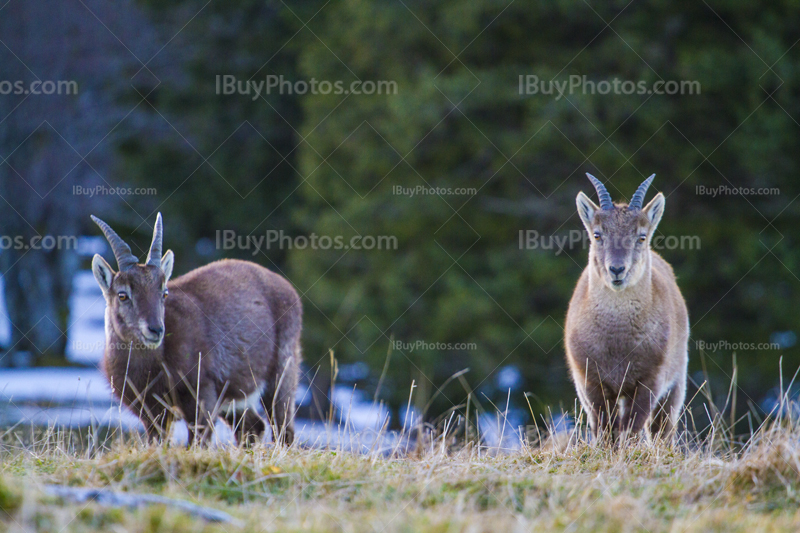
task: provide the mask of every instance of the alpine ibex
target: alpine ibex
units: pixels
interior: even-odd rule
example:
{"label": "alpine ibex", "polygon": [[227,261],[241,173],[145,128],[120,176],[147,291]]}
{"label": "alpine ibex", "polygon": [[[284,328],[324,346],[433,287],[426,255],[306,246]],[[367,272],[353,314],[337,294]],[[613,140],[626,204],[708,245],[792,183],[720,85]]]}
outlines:
{"label": "alpine ibex", "polygon": [[139,264],[128,245],[104,222],[92,216],[110,244],[120,270],[116,273],[100,255],[93,256],[92,271],[106,299],[105,323],[106,341],[103,366],[115,395],[142,419],[149,439],[163,436],[175,414],[179,414],[189,425],[189,442],[207,437],[217,413],[221,414],[234,430],[239,442],[252,443],[264,433],[267,424],[254,408],[261,402],[273,427],[273,434],[288,445],[293,441],[295,397],[299,371],[302,316],[301,302],[295,290],[284,278],[254,263],[236,260],[221,260],[196,269],[172,281],[174,256],[170,249],[162,255],[162,217],[158,213],[152,242],[145,264]]}
{"label": "alpine ibex", "polygon": [[604,185],[592,175],[586,174],[598,193],[599,207],[580,191],[576,200],[578,213],[590,237],[589,263],[580,277],[569,305],[565,335],[567,359],[580,401],[596,438],[609,430],[615,438],[624,432],[639,433],[649,421],[650,436],[672,437],[685,398],[689,328],[687,308],[676,282],[672,267],[650,247],[650,243],[664,211],[665,197],[660,191],[650,203],[642,207],[646,192],[655,175],[651,176],[640,185],[628,205],[613,203]]}

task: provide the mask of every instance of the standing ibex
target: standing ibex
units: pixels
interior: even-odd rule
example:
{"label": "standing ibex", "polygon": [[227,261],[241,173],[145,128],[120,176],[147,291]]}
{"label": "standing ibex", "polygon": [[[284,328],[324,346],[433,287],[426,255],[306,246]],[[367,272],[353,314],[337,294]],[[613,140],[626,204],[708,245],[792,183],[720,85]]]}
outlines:
{"label": "standing ibex", "polygon": [[114,392],[126,406],[139,415],[150,439],[163,435],[176,411],[187,421],[190,445],[196,437],[207,436],[215,414],[222,414],[234,430],[240,442],[251,443],[265,431],[265,421],[254,411],[259,401],[263,404],[277,440],[290,444],[294,436],[293,418],[300,359],[301,303],[297,293],[284,278],[254,263],[235,260],[221,260],[196,269],[170,282],[174,257],[171,249],[162,255],[162,218],[158,213],[151,246],[145,264],[139,264],[128,245],[104,222],[92,216],[108,240],[120,270],[116,273],[100,255],[95,255],[92,262],[93,273],[104,294],[106,302],[105,320],[106,342],[103,366]]}
{"label": "standing ibex", "polygon": [[651,240],[664,211],[665,197],[661,192],[646,206],[642,207],[646,192],[655,175],[651,176],[639,186],[629,205],[612,203],[609,193],[599,180],[587,173],[598,194],[600,207],[581,192],[577,196],[577,210],[591,240],[588,265],[581,275],[569,305],[565,335],[567,359],[579,398],[596,437],[610,429],[615,437],[625,430],[637,435],[649,420],[649,434],[672,437],[685,396],[689,329],[687,309],[669,264],[650,248]]}

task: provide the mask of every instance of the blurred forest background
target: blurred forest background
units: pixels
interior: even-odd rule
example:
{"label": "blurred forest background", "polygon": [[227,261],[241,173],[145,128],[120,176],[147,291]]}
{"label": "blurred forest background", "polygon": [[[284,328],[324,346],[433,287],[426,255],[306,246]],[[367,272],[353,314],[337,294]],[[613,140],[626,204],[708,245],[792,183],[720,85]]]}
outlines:
{"label": "blurred forest background", "polygon": [[[4,80],[69,79],[78,81],[78,95],[1,95],[0,104],[0,226],[3,235],[97,235],[88,214],[104,217],[143,257],[157,210],[165,216],[165,245],[175,251],[178,275],[220,257],[251,259],[286,276],[304,297],[304,364],[324,392],[331,374],[330,349],[339,361],[369,365],[357,384],[372,396],[385,369],[380,395],[394,410],[405,404],[413,380],[415,405],[421,408],[434,398],[433,415],[465,401],[468,389],[502,407],[511,388],[511,404],[524,409],[527,391],[538,414],[549,406],[571,408],[575,399],[563,356],[563,326],[568,300],[587,258],[581,245],[564,250],[520,248],[520,230],[560,236],[582,229],[573,203],[578,190],[594,194],[583,173],[589,171],[606,183],[615,200],[626,201],[645,176],[658,174],[648,199],[659,189],[667,195],[667,210],[659,230],[665,236],[699,236],[700,248],[661,251],[675,269],[691,312],[690,397],[708,374],[716,400],[723,403],[737,363],[740,407],[764,414],[779,380],[779,359],[787,381],[800,364],[797,303],[800,298],[800,183],[800,7],[795,1],[624,2],[392,1],[335,0],[299,2],[256,0],[103,3],[94,0],[25,2],[12,0],[0,8],[0,78]],[[36,366],[63,362],[71,276],[90,261],[73,250],[32,251],[5,249],[0,256],[14,349],[30,351]],[[218,231],[257,236],[281,229],[287,236],[395,236],[396,250],[219,249]],[[568,83],[571,75],[593,80],[698,81],[701,94],[520,94],[520,75]],[[261,83],[268,75],[299,81],[396,81],[396,94],[217,94],[218,75]],[[155,187],[157,195],[75,195],[75,186]],[[778,188],[780,194],[698,195],[698,187]],[[474,188],[470,194],[397,195],[397,188]],[[738,349],[699,350],[696,342],[748,343]],[[468,367],[461,379],[447,378]]]}

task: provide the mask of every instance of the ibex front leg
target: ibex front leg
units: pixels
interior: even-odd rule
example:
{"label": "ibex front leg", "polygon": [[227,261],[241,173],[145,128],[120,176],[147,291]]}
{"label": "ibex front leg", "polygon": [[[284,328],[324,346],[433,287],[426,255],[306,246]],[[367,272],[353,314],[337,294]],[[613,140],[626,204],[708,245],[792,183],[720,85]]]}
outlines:
{"label": "ibex front leg", "polygon": [[299,375],[297,346],[291,345],[282,349],[281,358],[279,364],[279,371],[273,380],[268,380],[263,399],[268,420],[272,424],[274,440],[290,446],[294,439],[294,433],[295,397]]}
{"label": "ibex front leg", "polygon": [[218,395],[211,384],[201,388],[197,395],[192,391],[186,390],[179,392],[179,404],[188,428],[188,447],[197,444],[205,444],[211,436],[216,415],[213,411],[218,405]]}
{"label": "ibex front leg", "polygon": [[607,439],[616,440],[617,435],[616,426],[618,423],[618,411],[616,407],[616,397],[601,384],[597,384],[588,386],[585,395],[586,404],[584,408],[590,415],[590,426],[596,440]]}
{"label": "ibex front leg", "polygon": [[654,399],[650,388],[640,383],[632,393],[626,395],[626,401],[625,412],[621,419],[621,429],[626,436],[631,436],[639,435],[647,422],[653,409]]}

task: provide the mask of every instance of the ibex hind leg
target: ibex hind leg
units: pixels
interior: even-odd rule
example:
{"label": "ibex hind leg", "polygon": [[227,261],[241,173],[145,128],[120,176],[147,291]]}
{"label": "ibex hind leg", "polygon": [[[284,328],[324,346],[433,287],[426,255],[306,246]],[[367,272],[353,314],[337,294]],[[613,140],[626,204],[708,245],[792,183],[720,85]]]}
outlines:
{"label": "ibex hind leg", "polygon": [[238,412],[234,409],[229,409],[224,418],[233,431],[238,443],[247,447],[251,447],[259,441],[264,433],[266,428],[266,423],[262,417],[251,408],[246,408],[242,411]]}
{"label": "ibex hind leg", "polygon": [[169,434],[173,420],[173,415],[164,409],[161,413],[154,417],[152,421],[149,414],[142,417],[141,419],[145,429],[146,440],[148,444],[160,444],[169,440]]}
{"label": "ibex hind leg", "polygon": [[263,400],[268,419],[272,426],[275,443],[279,441],[287,445],[293,444],[294,435],[295,398],[299,376],[299,365],[300,355],[299,340],[281,346],[279,350],[279,359],[276,374],[268,378]]}

